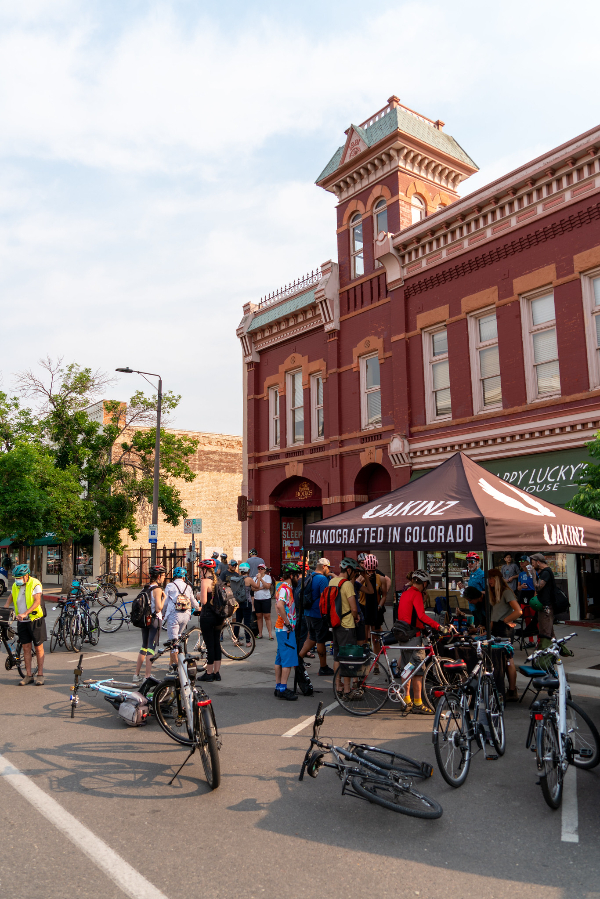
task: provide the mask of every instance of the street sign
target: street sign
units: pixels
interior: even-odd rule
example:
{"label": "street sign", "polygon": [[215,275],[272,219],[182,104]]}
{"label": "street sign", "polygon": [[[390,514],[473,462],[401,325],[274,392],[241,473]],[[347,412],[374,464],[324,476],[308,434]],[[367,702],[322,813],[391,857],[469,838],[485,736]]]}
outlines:
{"label": "street sign", "polygon": [[190,518],[188,519],[184,519],[184,534],[198,534],[202,533],[202,518]]}
{"label": "street sign", "polygon": [[156,544],[158,537],[158,528],[157,524],[150,524],[149,527],[149,531],[148,542],[152,544],[152,543]]}

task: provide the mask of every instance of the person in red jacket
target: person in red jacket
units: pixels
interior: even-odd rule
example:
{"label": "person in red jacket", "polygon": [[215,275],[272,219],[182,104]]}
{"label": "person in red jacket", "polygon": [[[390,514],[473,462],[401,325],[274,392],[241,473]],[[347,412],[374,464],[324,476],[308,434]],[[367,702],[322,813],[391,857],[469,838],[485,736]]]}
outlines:
{"label": "person in red jacket", "polygon": [[[430,581],[429,575],[424,570],[417,570],[412,573],[411,586],[401,594],[398,607],[398,619],[417,629],[417,635],[405,645],[421,647],[421,637],[423,629],[428,626],[444,635],[450,632],[450,629],[439,625],[434,619],[425,613],[424,602],[427,586]],[[435,713],[422,701],[423,676],[417,676],[412,678],[413,703],[408,702],[409,710],[417,714],[432,715]],[[415,666],[425,659],[425,649],[418,648],[413,651],[408,650],[402,653],[403,659],[403,668],[410,662]]]}

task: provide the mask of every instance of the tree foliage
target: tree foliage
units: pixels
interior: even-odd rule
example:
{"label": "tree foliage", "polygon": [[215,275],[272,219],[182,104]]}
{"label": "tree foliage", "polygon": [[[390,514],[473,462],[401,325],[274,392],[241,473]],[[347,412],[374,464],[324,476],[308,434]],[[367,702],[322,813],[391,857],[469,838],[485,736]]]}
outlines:
{"label": "tree foliage", "polygon": [[[566,507],[571,511],[600,521],[600,465],[590,461],[578,477],[579,486],[576,494]],[[590,457],[600,460],[600,432],[598,432],[593,440],[586,444]]]}

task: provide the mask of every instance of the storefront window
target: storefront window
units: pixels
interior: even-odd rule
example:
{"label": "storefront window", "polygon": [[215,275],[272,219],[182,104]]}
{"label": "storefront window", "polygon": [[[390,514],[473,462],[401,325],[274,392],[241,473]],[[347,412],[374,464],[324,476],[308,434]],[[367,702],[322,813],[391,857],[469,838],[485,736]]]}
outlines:
{"label": "storefront window", "polygon": [[[440,589],[445,586],[445,577],[446,561],[444,552],[429,552],[425,554],[425,566],[432,579],[431,584],[431,589]],[[454,552],[448,552],[448,572],[450,584],[450,589],[456,589],[456,585],[457,581],[463,579],[466,584],[468,577],[466,559],[466,553]]]}
{"label": "storefront window", "polygon": [[62,545],[47,546],[47,554],[46,575],[62,575]]}
{"label": "storefront window", "polygon": [[93,573],[93,537],[81,540],[75,547],[75,575],[86,576],[90,577]]}

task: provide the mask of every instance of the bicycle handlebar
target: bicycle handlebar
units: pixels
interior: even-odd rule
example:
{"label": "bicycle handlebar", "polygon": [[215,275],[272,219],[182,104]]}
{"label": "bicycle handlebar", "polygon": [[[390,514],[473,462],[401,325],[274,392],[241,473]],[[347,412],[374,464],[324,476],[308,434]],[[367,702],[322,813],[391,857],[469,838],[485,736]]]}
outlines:
{"label": "bicycle handlebar", "polygon": [[551,655],[557,658],[560,656],[560,647],[578,634],[574,631],[573,633],[562,638],[557,639],[553,637],[551,645],[544,649],[538,650],[526,658],[527,662],[532,661],[543,655]]}

